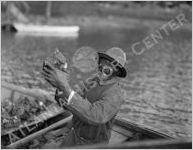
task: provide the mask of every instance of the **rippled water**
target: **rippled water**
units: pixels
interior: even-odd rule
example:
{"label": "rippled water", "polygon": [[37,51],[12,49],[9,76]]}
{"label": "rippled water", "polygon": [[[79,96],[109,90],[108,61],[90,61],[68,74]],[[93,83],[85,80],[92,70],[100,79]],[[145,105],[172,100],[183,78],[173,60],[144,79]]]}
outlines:
{"label": "rippled water", "polygon": [[128,62],[126,67],[128,72],[128,77],[121,82],[122,88],[124,95],[125,102],[118,115],[132,121],[143,124],[154,129],[167,133],[175,137],[191,137],[191,126],[192,122],[191,118],[192,112],[192,93],[191,89],[192,69],[192,47],[191,43],[192,39],[191,34],[191,29],[181,28],[173,32],[150,49],[145,51],[140,55],[134,55],[131,49],[132,44],[145,38],[153,28],[150,23],[149,25],[140,25],[126,29],[113,28],[105,29],[82,29],[78,38],[46,37],[20,36],[2,33],[1,61],[2,81],[6,81],[12,83],[32,88],[37,87],[43,88],[49,90],[53,90],[41,77],[39,72],[42,66],[42,60],[49,56],[56,47],[66,56],[69,62],[77,49],[82,46],[90,46],[99,51],[104,51],[113,46],[118,46],[125,50],[127,54]]}

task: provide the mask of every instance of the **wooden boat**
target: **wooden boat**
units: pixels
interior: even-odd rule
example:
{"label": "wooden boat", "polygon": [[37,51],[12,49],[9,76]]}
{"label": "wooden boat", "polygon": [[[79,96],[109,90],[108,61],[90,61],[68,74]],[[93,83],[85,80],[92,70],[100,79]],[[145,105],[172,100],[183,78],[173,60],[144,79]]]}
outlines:
{"label": "wooden boat", "polygon": [[[112,129],[111,139],[108,145],[100,144],[85,146],[77,147],[80,148],[180,148],[182,147],[187,148],[191,148],[192,143],[190,139],[175,139],[167,134],[156,131],[130,121],[127,121],[117,117],[115,120],[114,125]],[[49,117],[40,125],[32,132],[28,132],[26,137],[25,135],[20,139],[14,142],[3,145],[6,148],[19,148],[23,145],[31,141],[37,137],[50,131],[54,131],[61,128],[65,128],[70,122],[73,116],[68,112],[62,111],[56,114]],[[48,99],[51,101],[53,101],[54,96],[41,90],[27,89],[19,87],[14,85],[2,83],[2,90],[1,92],[3,96],[2,99],[9,95],[13,100],[14,96],[12,95],[17,95],[16,93],[33,96],[39,99]],[[20,130],[16,129],[11,133],[19,134]],[[5,139],[6,135],[8,138],[8,133],[1,136],[1,139]],[[33,126],[35,125],[30,125]]]}

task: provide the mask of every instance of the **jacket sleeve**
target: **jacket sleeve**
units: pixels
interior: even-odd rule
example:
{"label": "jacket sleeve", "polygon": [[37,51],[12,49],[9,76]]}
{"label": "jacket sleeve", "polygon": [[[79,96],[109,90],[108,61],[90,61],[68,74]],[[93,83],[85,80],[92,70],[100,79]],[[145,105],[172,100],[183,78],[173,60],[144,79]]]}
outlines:
{"label": "jacket sleeve", "polygon": [[119,110],[122,103],[119,92],[114,90],[108,90],[101,99],[93,103],[93,104],[88,101],[88,100],[83,98],[78,94],[76,93],[73,97],[70,102],[66,107],[74,114],[80,117],[81,119],[90,124],[103,124],[107,122],[113,118]]}

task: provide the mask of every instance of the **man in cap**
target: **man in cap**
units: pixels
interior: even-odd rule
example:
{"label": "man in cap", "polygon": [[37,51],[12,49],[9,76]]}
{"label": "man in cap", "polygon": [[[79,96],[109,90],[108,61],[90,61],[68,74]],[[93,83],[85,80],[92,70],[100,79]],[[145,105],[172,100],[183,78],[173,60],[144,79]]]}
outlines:
{"label": "man in cap", "polygon": [[99,57],[98,70],[98,76],[99,80],[95,80],[97,84],[88,90],[85,91],[83,96],[74,91],[70,86],[67,78],[67,74],[59,70],[55,69],[52,65],[48,63],[46,67],[43,68],[43,72],[44,78],[50,82],[58,89],[56,92],[55,98],[60,105],[64,107],[68,110],[73,114],[72,124],[72,128],[68,134],[65,138],[61,146],[64,147],[74,146],[86,144],[108,143],[111,135],[111,130],[113,123],[115,117],[118,112],[123,101],[121,97],[120,88],[118,83],[120,78],[124,78],[127,74],[126,70],[124,66],[126,62],[126,55],[124,51],[119,48],[114,47],[103,53],[98,53]]}

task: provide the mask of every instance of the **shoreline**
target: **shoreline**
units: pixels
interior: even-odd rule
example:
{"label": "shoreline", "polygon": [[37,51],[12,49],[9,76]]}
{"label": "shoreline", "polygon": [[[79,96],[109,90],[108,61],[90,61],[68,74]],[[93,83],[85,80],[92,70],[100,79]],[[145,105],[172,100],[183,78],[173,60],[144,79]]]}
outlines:
{"label": "shoreline", "polygon": [[[160,20],[149,19],[151,20],[135,18],[122,17],[112,16],[107,17],[91,16],[71,16],[60,18],[62,17],[54,18],[49,18],[47,21],[45,17],[41,16],[40,15],[35,17],[31,15],[30,17],[29,15],[30,20],[34,20],[28,24],[41,25],[46,25],[55,26],[53,25],[62,26],[79,26],[79,27],[84,29],[91,30],[94,28],[98,29],[107,28],[127,29],[130,29],[140,27],[148,27],[150,26],[155,29],[160,27],[160,26],[169,22],[170,21]],[[183,26],[184,29],[192,30],[192,23],[190,22],[186,22]],[[175,18],[176,17],[172,18],[175,19]]]}

